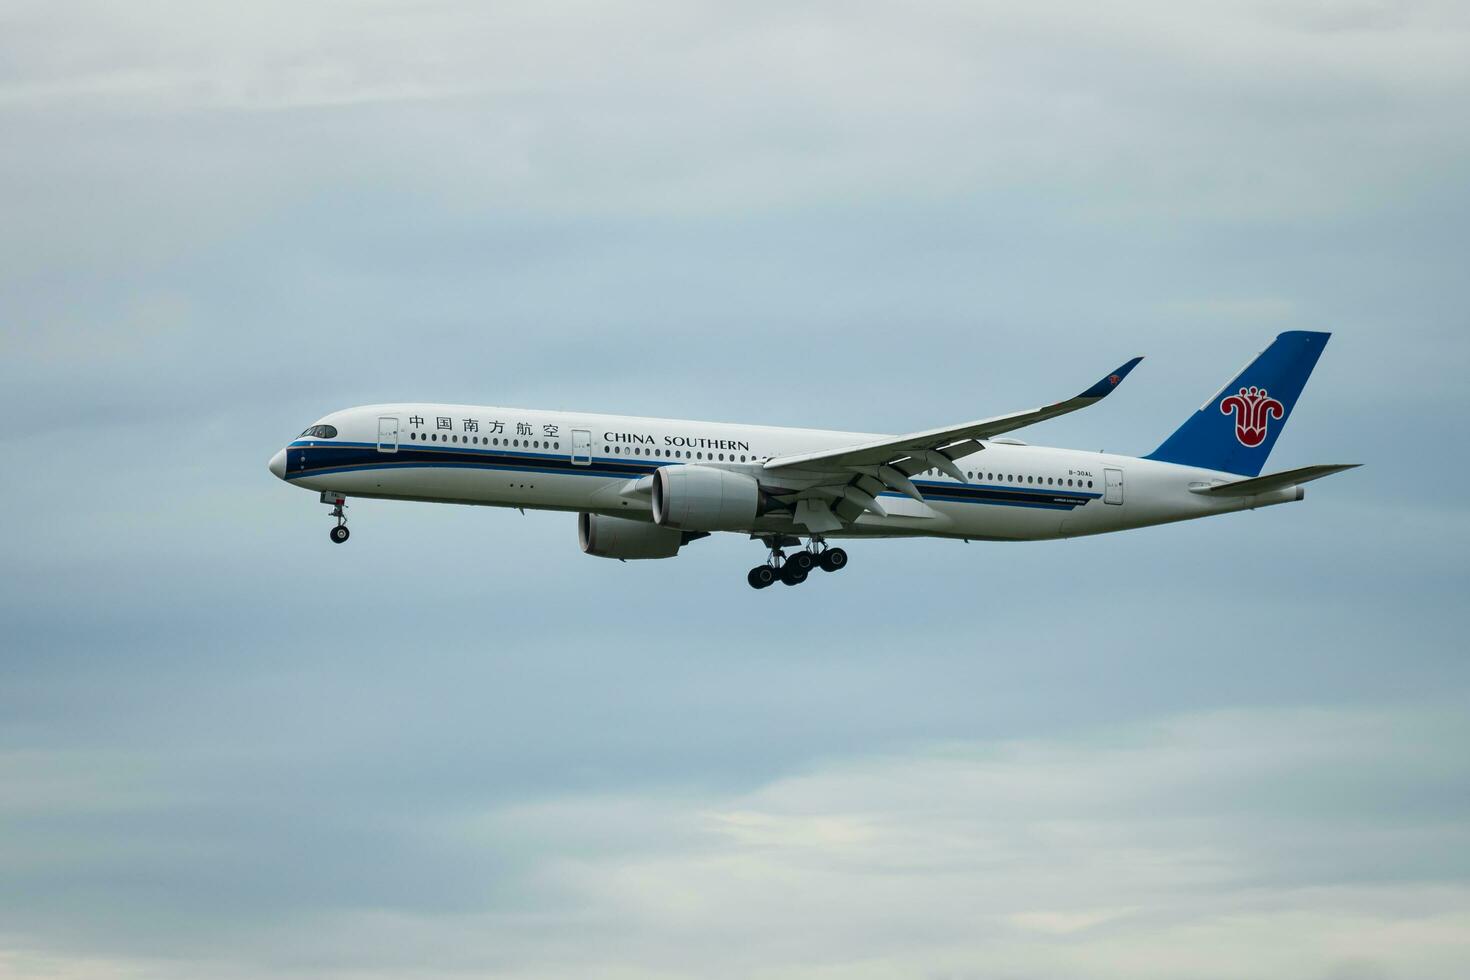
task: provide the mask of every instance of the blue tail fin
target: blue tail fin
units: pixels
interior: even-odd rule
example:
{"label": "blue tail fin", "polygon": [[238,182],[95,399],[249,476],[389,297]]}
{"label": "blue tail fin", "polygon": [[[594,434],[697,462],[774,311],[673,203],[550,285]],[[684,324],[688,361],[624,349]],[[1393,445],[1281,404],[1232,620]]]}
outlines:
{"label": "blue tail fin", "polygon": [[1292,331],[1281,334],[1238,375],[1211,398],[1147,458],[1254,477],[1260,473],[1330,335],[1324,332]]}

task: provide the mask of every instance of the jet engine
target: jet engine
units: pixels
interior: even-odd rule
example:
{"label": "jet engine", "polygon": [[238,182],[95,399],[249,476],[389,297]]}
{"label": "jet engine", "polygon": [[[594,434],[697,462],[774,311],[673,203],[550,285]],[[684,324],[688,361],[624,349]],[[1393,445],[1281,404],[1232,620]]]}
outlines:
{"label": "jet engine", "polygon": [[690,537],[678,529],[663,527],[643,521],[597,515],[583,512],[578,516],[578,534],[581,551],[592,556],[619,559],[656,559],[674,557]]}
{"label": "jet engine", "polygon": [[758,482],[750,476],[717,468],[686,464],[661,467],[655,471],[652,487],[652,510],[656,524],[664,527],[698,531],[743,530],[751,527],[756,517],[764,511],[762,494]]}

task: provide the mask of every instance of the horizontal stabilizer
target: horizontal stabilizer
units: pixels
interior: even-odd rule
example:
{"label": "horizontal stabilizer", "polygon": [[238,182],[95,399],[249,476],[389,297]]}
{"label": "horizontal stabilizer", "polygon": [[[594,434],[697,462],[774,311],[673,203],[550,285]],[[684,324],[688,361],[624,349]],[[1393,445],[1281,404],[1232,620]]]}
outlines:
{"label": "horizontal stabilizer", "polygon": [[1305,467],[1228,483],[1192,488],[1194,492],[1216,496],[1249,496],[1299,485],[1356,467],[1362,464],[1332,464]]}

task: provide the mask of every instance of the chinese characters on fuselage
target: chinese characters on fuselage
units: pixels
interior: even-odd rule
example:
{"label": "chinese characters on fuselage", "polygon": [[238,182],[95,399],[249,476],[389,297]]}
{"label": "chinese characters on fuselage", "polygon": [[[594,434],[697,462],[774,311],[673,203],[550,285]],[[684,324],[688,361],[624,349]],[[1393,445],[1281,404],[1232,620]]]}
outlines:
{"label": "chinese characters on fuselage", "polygon": [[[471,418],[460,419],[461,430],[466,433],[479,433],[481,424],[479,419]],[[435,430],[453,431],[455,427],[453,417],[437,416],[435,420]],[[555,424],[544,424],[540,426],[543,437],[558,438],[560,433],[560,426]],[[531,423],[521,421],[515,423],[516,435],[531,436],[535,429]],[[498,420],[492,420],[487,423],[487,433],[500,434],[505,433],[505,422]],[[425,428],[425,419],[417,414],[409,417],[409,423],[413,429],[421,431]]]}

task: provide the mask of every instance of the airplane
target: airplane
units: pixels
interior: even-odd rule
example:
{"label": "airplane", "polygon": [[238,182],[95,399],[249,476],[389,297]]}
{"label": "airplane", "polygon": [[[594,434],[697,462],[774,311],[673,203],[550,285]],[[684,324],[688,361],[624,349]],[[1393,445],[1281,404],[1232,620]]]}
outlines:
{"label": "airplane", "polygon": [[716,532],[736,532],[762,542],[769,556],[746,573],[749,586],[800,585],[816,567],[831,573],[846,567],[848,556],[833,540],[904,537],[1005,541],[1072,538],[1198,518],[1302,500],[1304,484],[1361,464],[1312,465],[1261,476],[1261,471],[1331,334],[1292,330],[1280,335],[1149,455],[1140,457],[1029,445],[1004,434],[1090,406],[1110,395],[1143,358],[1134,357],[1074,397],[1039,408],[898,436],[847,432],[452,404],[398,403],[347,408],[320,418],[269,460],[269,472],[288,483],[317,492],[336,520],[329,537],[338,544],[348,541],[347,498],[377,498],[576,512],[582,552],[618,560],[672,558],[692,542]]}

